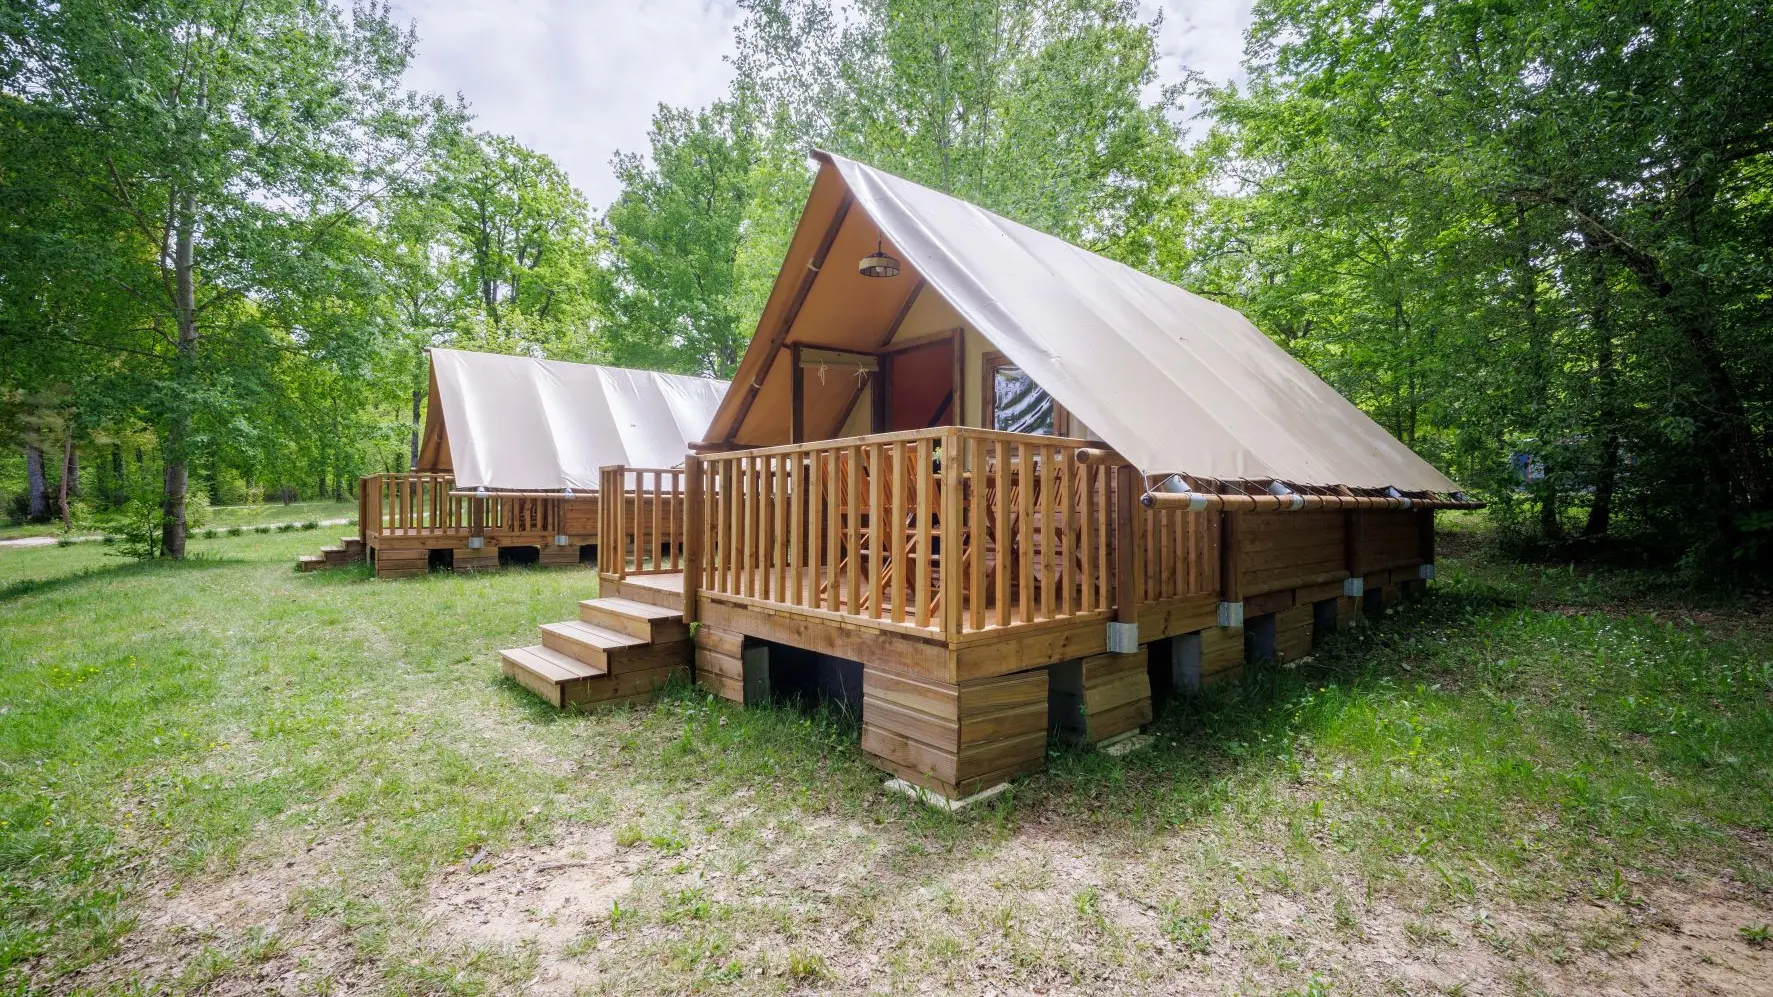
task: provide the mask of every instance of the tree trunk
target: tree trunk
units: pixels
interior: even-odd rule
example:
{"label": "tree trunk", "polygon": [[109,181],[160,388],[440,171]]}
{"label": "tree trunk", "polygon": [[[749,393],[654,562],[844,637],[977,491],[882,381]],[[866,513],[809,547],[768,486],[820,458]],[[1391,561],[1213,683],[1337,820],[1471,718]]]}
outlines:
{"label": "tree trunk", "polygon": [[71,438],[66,463],[66,475],[68,482],[68,493],[72,496],[77,498],[81,496],[79,471],[79,457],[77,448],[73,448]]}
{"label": "tree trunk", "polygon": [[70,480],[74,467],[74,453],[71,429],[65,439],[59,486],[59,500],[64,532],[71,531],[72,525],[71,509],[69,501],[70,489]]}
{"label": "tree trunk", "polygon": [[25,447],[27,468],[28,492],[27,516],[30,520],[39,521],[48,517],[47,489],[42,450],[34,444],[30,444]]}
{"label": "tree trunk", "polygon": [[[1575,211],[1584,231],[1621,265],[1657,300],[1661,309],[1688,346],[1709,398],[1695,409],[1699,427],[1695,442],[1708,469],[1710,492],[1704,499],[1727,536],[1733,528],[1731,513],[1734,507],[1759,508],[1769,498],[1766,466],[1745,401],[1725,363],[1716,341],[1717,317],[1706,303],[1704,288],[1676,284],[1667,273],[1662,261],[1622,238],[1593,214]],[[1698,209],[1688,202],[1682,208],[1689,215]],[[1688,284],[1705,279],[1696,275]]]}
{"label": "tree trunk", "polygon": [[127,502],[128,498],[127,478],[122,447],[120,443],[112,443],[110,455],[110,464],[112,480],[109,501],[112,506],[120,506]]}
{"label": "tree trunk", "polygon": [[[197,374],[195,363],[199,340],[194,282],[194,237],[196,206],[194,194],[181,196],[174,241],[175,300],[174,307],[178,338],[173,377],[189,389]],[[188,470],[191,415],[185,397],[175,400],[165,435],[165,468],[163,490],[162,557],[182,560],[186,553]]]}
{"label": "tree trunk", "polygon": [[1591,327],[1596,337],[1596,365],[1595,388],[1598,404],[1596,421],[1603,437],[1602,450],[1595,478],[1593,498],[1583,535],[1592,538],[1604,536],[1610,530],[1611,507],[1617,482],[1621,441],[1618,424],[1617,379],[1613,333],[1605,257],[1591,249],[1592,283]]}
{"label": "tree trunk", "polygon": [[1542,476],[1535,489],[1540,507],[1540,532],[1547,539],[1558,539],[1562,534],[1558,511],[1558,490],[1552,461],[1553,441],[1550,415],[1551,371],[1549,332],[1537,306],[1537,273],[1533,263],[1533,244],[1525,206],[1517,204],[1515,221],[1519,239],[1519,257],[1515,270],[1516,289],[1524,314],[1529,352],[1527,373],[1532,430],[1538,442],[1537,447]]}
{"label": "tree trunk", "polygon": [[416,471],[419,458],[421,427],[421,409],[422,391],[415,389],[412,393],[412,416],[410,440],[410,461],[409,470]]}

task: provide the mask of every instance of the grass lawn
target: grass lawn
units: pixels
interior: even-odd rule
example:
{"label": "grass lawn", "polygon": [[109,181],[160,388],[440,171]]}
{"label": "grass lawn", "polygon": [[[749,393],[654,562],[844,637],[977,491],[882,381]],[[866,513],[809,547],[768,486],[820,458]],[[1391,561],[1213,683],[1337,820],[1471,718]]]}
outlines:
{"label": "grass lawn", "polygon": [[363,569],[295,574],[291,560],[315,545],[308,532],[197,540],[187,564],[127,564],[97,545],[0,551],[0,990],[11,993],[762,993],[813,992],[1402,994],[1766,993],[1773,965],[1773,640],[1762,604],[1696,601],[1660,577],[1496,564],[1467,526],[1452,533],[1430,598],[1332,640],[1309,661],[1159,707],[1155,747],[1120,758],[1068,749],[986,809],[950,818],[887,795],[859,752],[851,718],[721,704],[684,687],[645,710],[562,716],[498,676],[496,649],[533,641],[537,623],[568,618],[596,582],[583,568],[375,583]]}
{"label": "grass lawn", "polygon": [[[224,530],[232,526],[247,527],[316,521],[351,519],[357,515],[357,504],[354,499],[340,502],[316,501],[212,507],[203,522],[204,526]],[[0,540],[40,536],[55,536],[61,533],[60,520],[38,524],[0,525]],[[102,533],[102,527],[96,524],[86,528],[76,528],[75,533],[81,535]]]}

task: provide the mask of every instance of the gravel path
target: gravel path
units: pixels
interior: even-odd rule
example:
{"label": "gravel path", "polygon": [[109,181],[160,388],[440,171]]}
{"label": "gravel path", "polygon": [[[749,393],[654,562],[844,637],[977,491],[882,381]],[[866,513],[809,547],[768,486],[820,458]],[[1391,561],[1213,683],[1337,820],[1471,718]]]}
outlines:
{"label": "gravel path", "polygon": [[[0,540],[0,548],[30,548],[54,545],[60,538],[56,536],[37,536],[4,540]],[[86,534],[72,537],[75,542],[90,542],[102,540],[104,534]],[[321,527],[351,524],[351,519],[330,519],[318,521]],[[288,523],[286,524],[257,524],[243,529],[255,530],[262,525],[274,530],[284,526],[299,527],[302,523]]]}

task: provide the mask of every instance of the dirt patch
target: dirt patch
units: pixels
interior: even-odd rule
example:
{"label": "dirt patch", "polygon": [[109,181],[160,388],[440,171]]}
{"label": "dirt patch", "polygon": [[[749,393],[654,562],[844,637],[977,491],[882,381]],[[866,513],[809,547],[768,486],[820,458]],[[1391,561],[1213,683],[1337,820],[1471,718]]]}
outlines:
{"label": "dirt patch", "polygon": [[534,995],[571,994],[594,986],[598,979],[594,953],[608,949],[613,942],[609,932],[614,905],[631,890],[635,858],[617,848],[609,831],[573,831],[550,847],[483,857],[473,864],[449,868],[434,884],[424,915],[438,945],[501,953],[527,969],[533,959],[533,976],[524,983],[523,992]]}
{"label": "dirt patch", "polygon": [[1295,992],[1507,995],[1522,993],[1569,995],[1765,994],[1773,977],[1773,949],[1745,940],[1741,928],[1769,921],[1767,907],[1727,879],[1681,888],[1662,886],[1627,903],[1601,903],[1582,898],[1528,907],[1449,900],[1433,886],[1398,884],[1367,894],[1365,882],[1345,868],[1294,869],[1294,884],[1280,888],[1267,882],[1280,857],[1259,846],[1227,855],[1183,837],[1129,857],[1085,841],[1026,829],[989,856],[957,865],[883,911],[863,938],[833,939],[818,947],[846,986],[879,986],[874,954],[885,950],[948,987],[986,987],[1005,994]]}
{"label": "dirt patch", "polygon": [[316,978],[338,979],[349,973],[350,950],[333,926],[305,922],[298,910],[303,890],[338,881],[331,843],[322,843],[230,876],[151,880],[135,900],[135,928],[120,940],[116,952],[57,982],[52,992],[67,993],[135,979],[144,992],[197,990],[223,996],[310,991]]}

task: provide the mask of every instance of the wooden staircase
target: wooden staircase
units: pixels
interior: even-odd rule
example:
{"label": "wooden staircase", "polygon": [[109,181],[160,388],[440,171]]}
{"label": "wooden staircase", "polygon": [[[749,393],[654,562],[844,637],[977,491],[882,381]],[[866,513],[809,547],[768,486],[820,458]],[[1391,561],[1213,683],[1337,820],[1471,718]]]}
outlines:
{"label": "wooden staircase", "polygon": [[693,653],[689,630],[680,610],[620,597],[604,597],[580,602],[580,619],[541,625],[539,644],[502,651],[502,672],[557,707],[602,705],[611,703],[644,701],[673,677],[686,676]]}
{"label": "wooden staircase", "polygon": [[296,564],[297,570],[303,572],[313,571],[323,567],[335,567],[365,561],[365,548],[362,539],[356,536],[341,537],[339,545],[323,547],[318,555],[299,555]]}

